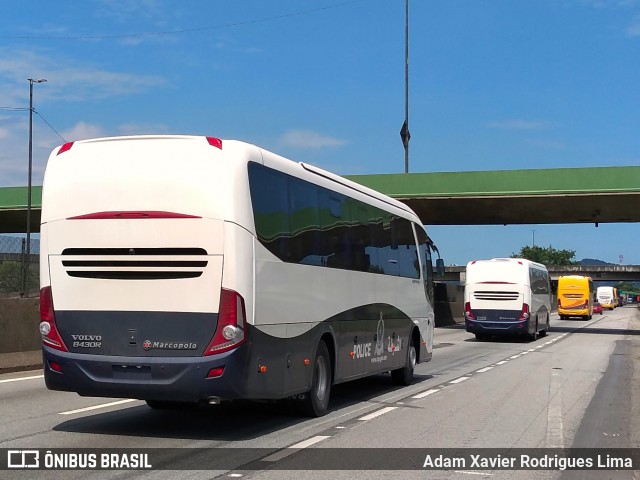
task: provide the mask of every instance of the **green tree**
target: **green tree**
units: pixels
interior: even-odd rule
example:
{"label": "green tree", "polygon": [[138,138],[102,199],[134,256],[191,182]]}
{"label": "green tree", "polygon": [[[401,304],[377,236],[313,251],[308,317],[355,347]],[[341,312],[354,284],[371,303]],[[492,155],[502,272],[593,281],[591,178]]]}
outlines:
{"label": "green tree", "polygon": [[547,265],[558,265],[562,266],[567,265],[573,265],[577,263],[574,259],[575,257],[575,251],[571,250],[564,250],[554,249],[551,245],[548,247],[532,246],[534,247],[524,246],[518,253],[514,253],[510,256],[513,258],[523,258]]}
{"label": "green tree", "polygon": [[628,293],[632,292],[636,294],[640,292],[640,288],[636,283],[638,282],[625,282],[621,281],[616,284],[616,289],[617,287],[619,292],[625,291],[624,292]]}

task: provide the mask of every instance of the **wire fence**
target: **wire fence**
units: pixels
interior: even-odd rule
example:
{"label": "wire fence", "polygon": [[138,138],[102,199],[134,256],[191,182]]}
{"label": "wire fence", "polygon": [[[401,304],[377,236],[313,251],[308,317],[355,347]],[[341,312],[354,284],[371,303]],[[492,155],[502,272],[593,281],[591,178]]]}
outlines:
{"label": "wire fence", "polygon": [[35,238],[31,235],[28,248],[31,254],[27,255],[27,241],[26,237],[6,235],[0,235],[0,296],[7,298],[20,296],[24,297],[35,296],[39,295],[39,257],[40,245],[39,238]]}

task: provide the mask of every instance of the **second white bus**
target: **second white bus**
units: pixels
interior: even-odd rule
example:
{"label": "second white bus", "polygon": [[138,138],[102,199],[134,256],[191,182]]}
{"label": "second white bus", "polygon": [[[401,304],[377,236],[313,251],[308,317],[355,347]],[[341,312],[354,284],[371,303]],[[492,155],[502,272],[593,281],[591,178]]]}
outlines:
{"label": "second white bus", "polygon": [[513,258],[496,258],[489,260],[478,260],[467,263],[464,295],[465,309],[465,323],[466,331],[474,333],[477,339],[481,340],[493,335],[516,334],[526,336],[533,340],[546,334],[550,326],[551,303],[549,274],[545,266],[525,259]]}
{"label": "second white bus", "polygon": [[596,292],[597,301],[601,304],[603,309],[606,308],[613,310],[617,304],[617,300],[615,290],[613,286],[598,286]]}
{"label": "second white bus", "polygon": [[250,144],[207,137],[183,136],[144,136],[85,140],[63,145],[51,154],[46,170],[42,198],[41,253],[41,326],[46,386],[51,389],[77,392],[81,395],[143,399],[153,408],[228,400],[297,398],[308,415],[326,414],[332,385],[389,370],[395,383],[409,384],[416,364],[432,357],[434,324],[432,251],[436,249],[417,217],[405,204],[308,164],[294,162]]}

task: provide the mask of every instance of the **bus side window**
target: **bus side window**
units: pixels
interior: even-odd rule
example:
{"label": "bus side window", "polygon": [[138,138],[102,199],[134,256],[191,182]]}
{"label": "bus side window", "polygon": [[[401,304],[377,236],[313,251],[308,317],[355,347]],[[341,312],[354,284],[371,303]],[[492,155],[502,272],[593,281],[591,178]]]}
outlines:
{"label": "bus side window", "polygon": [[420,225],[414,224],[418,242],[418,252],[422,269],[422,275],[425,292],[429,300],[433,302],[434,295],[433,272],[431,253],[428,246],[428,239],[424,230]]}
{"label": "bus side window", "polygon": [[290,256],[289,245],[291,234],[290,221],[288,184],[287,177],[255,163],[249,162],[249,170],[250,191],[256,230],[259,239],[274,255],[287,262]]}
{"label": "bus side window", "polygon": [[420,278],[420,268],[419,270],[416,242],[412,226],[410,221],[403,218],[396,218],[393,223],[394,235],[396,241],[398,252],[398,258],[399,276],[417,279]]}

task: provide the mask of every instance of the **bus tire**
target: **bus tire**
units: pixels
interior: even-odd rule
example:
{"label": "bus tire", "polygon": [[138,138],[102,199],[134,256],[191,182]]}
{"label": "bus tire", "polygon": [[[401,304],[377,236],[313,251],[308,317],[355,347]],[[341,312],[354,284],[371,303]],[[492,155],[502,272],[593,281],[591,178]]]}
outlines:
{"label": "bus tire", "polygon": [[416,347],[413,340],[408,345],[405,365],[401,368],[391,371],[392,382],[394,385],[405,386],[410,385],[413,379],[414,370],[417,363],[417,354]]}
{"label": "bus tire", "polygon": [[327,414],[332,381],[331,366],[331,362],[328,349],[324,341],[319,342],[313,365],[312,384],[311,390],[305,394],[301,405],[303,413],[308,416],[315,417],[319,417]]}
{"label": "bus tire", "polygon": [[538,337],[538,320],[537,315],[535,321],[534,326],[533,333],[529,335],[529,339],[532,341],[536,341]]}
{"label": "bus tire", "polygon": [[539,331],[539,337],[544,337],[546,336],[548,331],[549,331],[550,325],[550,316],[548,312],[547,315],[545,327],[545,329]]}

